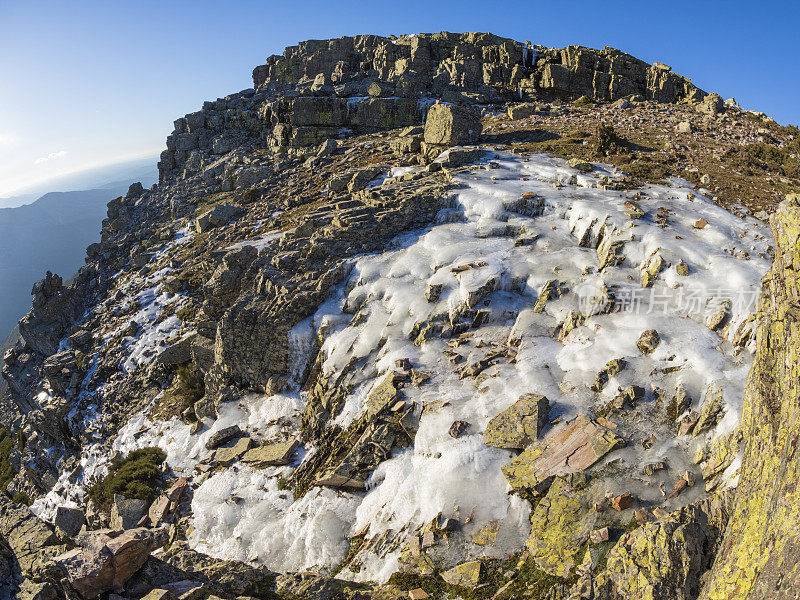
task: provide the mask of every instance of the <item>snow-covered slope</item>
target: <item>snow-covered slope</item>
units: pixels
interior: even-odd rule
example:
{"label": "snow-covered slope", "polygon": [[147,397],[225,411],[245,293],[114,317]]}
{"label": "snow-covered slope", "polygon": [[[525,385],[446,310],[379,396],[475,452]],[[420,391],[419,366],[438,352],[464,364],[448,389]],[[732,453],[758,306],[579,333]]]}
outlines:
{"label": "snow-covered slope", "polygon": [[[481,163],[457,172],[455,207],[443,211],[430,229],[400,236],[386,252],[356,258],[348,284],[291,333],[293,384],[276,397],[253,395],[221,405],[219,418],[194,433],[178,419],[159,423],[140,413],[123,428],[114,445],[123,452],[152,444],[164,448],[173,471],[194,478],[190,545],[213,556],[262,563],[275,570],[336,569],[348,553],[348,537],[363,536],[362,551],[338,576],[361,580],[386,580],[398,567],[403,547],[414,533],[441,514],[461,523],[457,540],[439,551],[443,564],[461,562],[468,556],[506,556],[522,548],[531,531],[529,502],[512,492],[501,470],[517,453],[484,445],[482,434],[490,420],[529,392],[547,396],[551,407],[546,435],[581,413],[605,414],[628,445],[603,457],[593,469],[608,497],[630,490],[646,506],[678,507],[704,493],[701,484],[667,500],[665,495],[684,471],[696,472],[707,462],[713,439],[728,439],[740,421],[744,383],[752,360],[748,346],[759,281],[768,266],[768,228],[758,220],[731,215],[680,179],[625,192],[619,173],[601,164],[584,173],[551,156],[487,152]],[[403,358],[429,380],[403,388],[417,421],[411,447],[397,449],[372,474],[363,493],[318,486],[296,500],[285,484],[295,468],[317,451],[312,442],[298,448],[290,465],[256,470],[239,462],[207,472],[194,469],[210,452],[204,444],[216,432],[235,423],[257,440],[272,441],[300,436],[300,417],[308,395],[297,388],[317,336],[322,336],[322,372],[334,380],[348,370],[352,389],[333,424],[345,428],[366,411],[366,399]],[[679,435],[674,419],[702,409],[721,392],[722,402],[714,425],[699,435]],[[66,483],[33,506],[43,516],[76,490]],[[604,409],[629,386],[642,387],[645,395],[616,413]],[[692,405],[666,422],[664,405],[682,389]],[[652,353],[643,354],[636,344],[642,332],[655,329],[661,341]],[[596,376],[612,359],[624,359],[624,367],[596,390]],[[730,458],[715,485],[735,485],[738,462]],[[153,357],[132,344],[127,365],[144,364]],[[662,461],[668,466],[654,477],[642,478],[641,466]],[[443,323],[450,336],[419,335],[431,323]],[[492,544],[477,543],[476,536],[488,529],[498,533]],[[455,420],[467,423],[464,433],[455,438],[449,432]]]}

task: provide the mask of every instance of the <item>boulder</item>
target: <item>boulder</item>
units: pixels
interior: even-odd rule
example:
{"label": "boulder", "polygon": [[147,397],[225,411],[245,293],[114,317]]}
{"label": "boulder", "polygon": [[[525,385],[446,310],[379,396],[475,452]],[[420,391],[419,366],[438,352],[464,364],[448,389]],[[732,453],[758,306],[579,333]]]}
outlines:
{"label": "boulder", "polygon": [[243,433],[237,425],[233,425],[219,430],[211,435],[208,439],[205,444],[206,449],[210,450],[214,450],[220,447],[234,439],[243,435]]}
{"label": "boulder", "polygon": [[577,562],[576,556],[583,545],[588,539],[594,527],[593,515],[584,497],[583,485],[572,486],[564,477],[557,477],[548,492],[537,504],[531,516],[531,534],[526,543],[528,550],[537,566],[549,574],[559,577],[567,577]]}
{"label": "boulder", "polygon": [[451,148],[440,154],[441,146],[431,146],[428,150],[432,150],[433,154],[428,157],[439,155],[434,164],[439,164],[444,167],[453,168],[467,164],[473,163],[481,158],[484,152],[481,148]]}
{"label": "boulder", "polygon": [[281,466],[289,464],[292,455],[299,444],[295,438],[289,440],[267,444],[249,450],[242,456],[241,461],[256,468],[263,468],[269,466]]}
{"label": "boulder", "polygon": [[522,103],[509,107],[507,112],[508,116],[511,120],[515,120],[527,118],[534,115],[536,112],[536,105],[532,103]]}
{"label": "boulder", "polygon": [[370,182],[380,175],[384,171],[379,167],[369,167],[360,169],[353,174],[348,184],[347,188],[350,193],[353,193],[365,189]]}
{"label": "boulder", "polygon": [[221,226],[240,216],[245,212],[243,208],[237,206],[225,204],[218,204],[217,206],[203,214],[195,220],[195,228],[198,233],[204,233],[213,228]]}
{"label": "boulder", "polygon": [[483,569],[482,562],[478,560],[460,564],[448,570],[441,573],[442,579],[449,584],[454,586],[465,587],[473,589],[479,585]]}
{"label": "boulder", "polygon": [[120,587],[143,566],[151,552],[163,544],[166,536],[164,531],[139,528],[128,530],[113,538],[105,532],[91,532],[82,540],[82,547],[76,548],[55,558],[55,563],[62,568],[71,587],[87,600]]}
{"label": "boulder", "polygon": [[178,503],[188,484],[188,480],[182,477],[177,480],[168,490],[157,498],[150,507],[148,511],[149,522],[152,526],[156,526],[165,519]]}
{"label": "boulder", "polygon": [[62,506],[57,507],[53,524],[70,537],[75,537],[81,530],[86,521],[83,510],[76,508],[69,508]]}
{"label": "boulder", "polygon": [[534,394],[524,394],[510,407],[491,419],[483,435],[484,443],[489,446],[508,449],[522,449],[538,439],[547,422],[550,408],[549,401],[545,396]]}
{"label": "boulder", "polygon": [[543,493],[550,484],[555,476],[581,472],[595,464],[598,460],[610,452],[625,445],[624,440],[617,434],[581,413],[564,426],[549,433],[540,441],[529,446],[516,458],[501,468],[510,485],[517,490],[526,489],[536,493]]}
{"label": "boulder", "polygon": [[715,116],[725,110],[725,104],[721,96],[715,93],[706,95],[703,101],[697,104],[696,108],[700,113],[711,116]]}
{"label": "boulder", "polygon": [[443,104],[439,103],[432,106],[428,112],[425,123],[424,140],[426,144],[448,147],[452,146],[473,144],[478,141],[482,132],[482,126],[479,113],[472,107]]}
{"label": "boulder", "polygon": [[241,437],[234,445],[217,449],[214,455],[214,462],[223,466],[229,466],[238,460],[254,446],[255,442],[249,437]]}
{"label": "boulder", "polygon": [[144,514],[147,508],[147,501],[139,499],[132,499],[126,498],[118,494],[114,494],[111,511],[110,522],[112,528],[125,530],[135,528]]}
{"label": "boulder", "polygon": [[162,350],[155,359],[155,364],[167,366],[171,366],[183,364],[192,360],[192,346],[197,336],[195,332],[183,337]]}
{"label": "boulder", "polygon": [[650,354],[655,351],[661,340],[659,335],[655,329],[651,329],[649,330],[645,330],[640,336],[637,341],[637,348],[644,354]]}

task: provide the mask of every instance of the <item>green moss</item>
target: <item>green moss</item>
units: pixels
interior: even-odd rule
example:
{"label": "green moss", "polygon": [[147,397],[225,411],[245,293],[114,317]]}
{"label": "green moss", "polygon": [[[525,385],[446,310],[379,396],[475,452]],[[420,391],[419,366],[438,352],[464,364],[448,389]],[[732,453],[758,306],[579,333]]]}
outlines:
{"label": "green moss", "polygon": [[15,440],[13,436],[9,434],[5,428],[0,428],[0,491],[4,492],[10,482],[16,474],[16,472],[11,464],[10,459],[12,450],[15,444]]}
{"label": "green moss", "polygon": [[[150,414],[160,419],[168,419],[172,417],[182,415],[184,411],[194,406],[205,394],[205,385],[203,375],[193,363],[187,363],[177,367],[172,385],[162,396]],[[189,420],[194,420],[194,416],[190,416]]]}
{"label": "green moss", "polygon": [[[421,588],[433,598],[447,597],[452,599],[459,598],[466,600],[510,600],[516,598],[525,598],[536,600],[543,599],[554,586],[573,583],[576,578],[564,579],[550,575],[539,569],[531,558],[521,562],[519,553],[506,560],[485,559],[479,586],[475,589],[450,585],[442,579],[439,573],[431,575],[420,575],[413,573],[394,573],[388,583],[404,591]],[[508,570],[516,570],[516,576],[512,578],[505,577]],[[504,591],[498,595],[499,590],[505,587]]]}
{"label": "green moss", "polygon": [[167,457],[164,451],[155,447],[149,447],[132,451],[125,459],[115,459],[112,463],[109,473],[101,480],[88,489],[88,495],[95,505],[103,509],[108,509],[115,494],[121,495],[127,498],[141,499],[150,502],[155,498],[157,491],[164,487],[161,478],[161,467]]}
{"label": "green moss", "polygon": [[15,503],[27,506],[31,506],[32,502],[28,494],[23,492],[18,492],[12,497],[12,501]]}
{"label": "green moss", "polygon": [[791,178],[800,178],[800,139],[796,138],[782,148],[763,142],[759,142],[729,149],[724,155],[724,159],[751,176],[764,172],[776,173]]}

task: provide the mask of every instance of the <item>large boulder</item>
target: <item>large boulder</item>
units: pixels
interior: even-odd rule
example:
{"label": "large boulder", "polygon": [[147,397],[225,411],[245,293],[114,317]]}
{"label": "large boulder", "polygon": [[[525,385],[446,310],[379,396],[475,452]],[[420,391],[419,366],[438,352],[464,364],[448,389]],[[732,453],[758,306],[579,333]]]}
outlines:
{"label": "large boulder", "polygon": [[636,598],[666,600],[681,600],[697,597],[728,519],[734,493],[730,490],[724,494],[707,498],[670,513],[629,533],[625,533],[607,555],[606,569],[597,576],[594,585],[595,598]]}
{"label": "large boulder", "polygon": [[144,514],[147,508],[147,502],[141,499],[129,498],[114,494],[110,518],[112,528],[124,530],[135,528]]}
{"label": "large boulder", "polygon": [[536,493],[544,493],[555,476],[582,472],[592,466],[601,458],[615,449],[625,445],[624,440],[613,431],[601,425],[583,413],[560,428],[552,431],[541,440],[529,446],[516,458],[501,468],[512,488],[527,490]]}
{"label": "large boulder", "polygon": [[297,440],[293,438],[289,440],[267,444],[249,450],[242,456],[241,461],[256,468],[263,468],[269,466],[281,466],[289,463],[292,455],[298,445]]}
{"label": "large boulder", "polygon": [[116,537],[111,537],[114,533],[101,531],[88,533],[79,541],[83,545],[55,558],[55,562],[62,568],[71,587],[87,600],[120,587],[143,566],[152,552],[166,541],[165,531],[140,528],[126,531]]}
{"label": "large boulder", "polygon": [[70,537],[75,537],[80,533],[81,529],[86,522],[84,511],[78,508],[71,508],[60,506],[56,510],[54,521],[55,526]]}
{"label": "large boulder", "polygon": [[438,103],[432,106],[427,115],[424,132],[424,140],[426,144],[436,146],[452,146],[473,144],[478,141],[482,132],[482,126],[479,112],[473,107]]}
{"label": "large boulder", "polygon": [[223,204],[218,204],[212,209],[204,213],[195,220],[195,228],[198,233],[204,233],[213,228],[221,226],[244,214],[245,210],[241,207],[233,205]]}

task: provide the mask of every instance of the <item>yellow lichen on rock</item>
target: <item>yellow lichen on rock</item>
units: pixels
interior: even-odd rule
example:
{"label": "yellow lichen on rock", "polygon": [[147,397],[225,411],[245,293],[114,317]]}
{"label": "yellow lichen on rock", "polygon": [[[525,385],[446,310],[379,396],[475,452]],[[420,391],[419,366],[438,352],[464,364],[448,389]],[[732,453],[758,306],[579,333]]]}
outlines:
{"label": "yellow lichen on rock", "polygon": [[742,424],[745,452],[735,505],[721,549],[701,597],[706,600],[724,600],[775,597],[783,590],[796,590],[800,584],[800,490],[798,483],[800,459],[796,446],[800,435],[800,350],[800,253],[800,209],[793,202],[783,202],[771,220],[776,249],[774,264],[763,280],[758,314],[757,355],[748,380]]}

